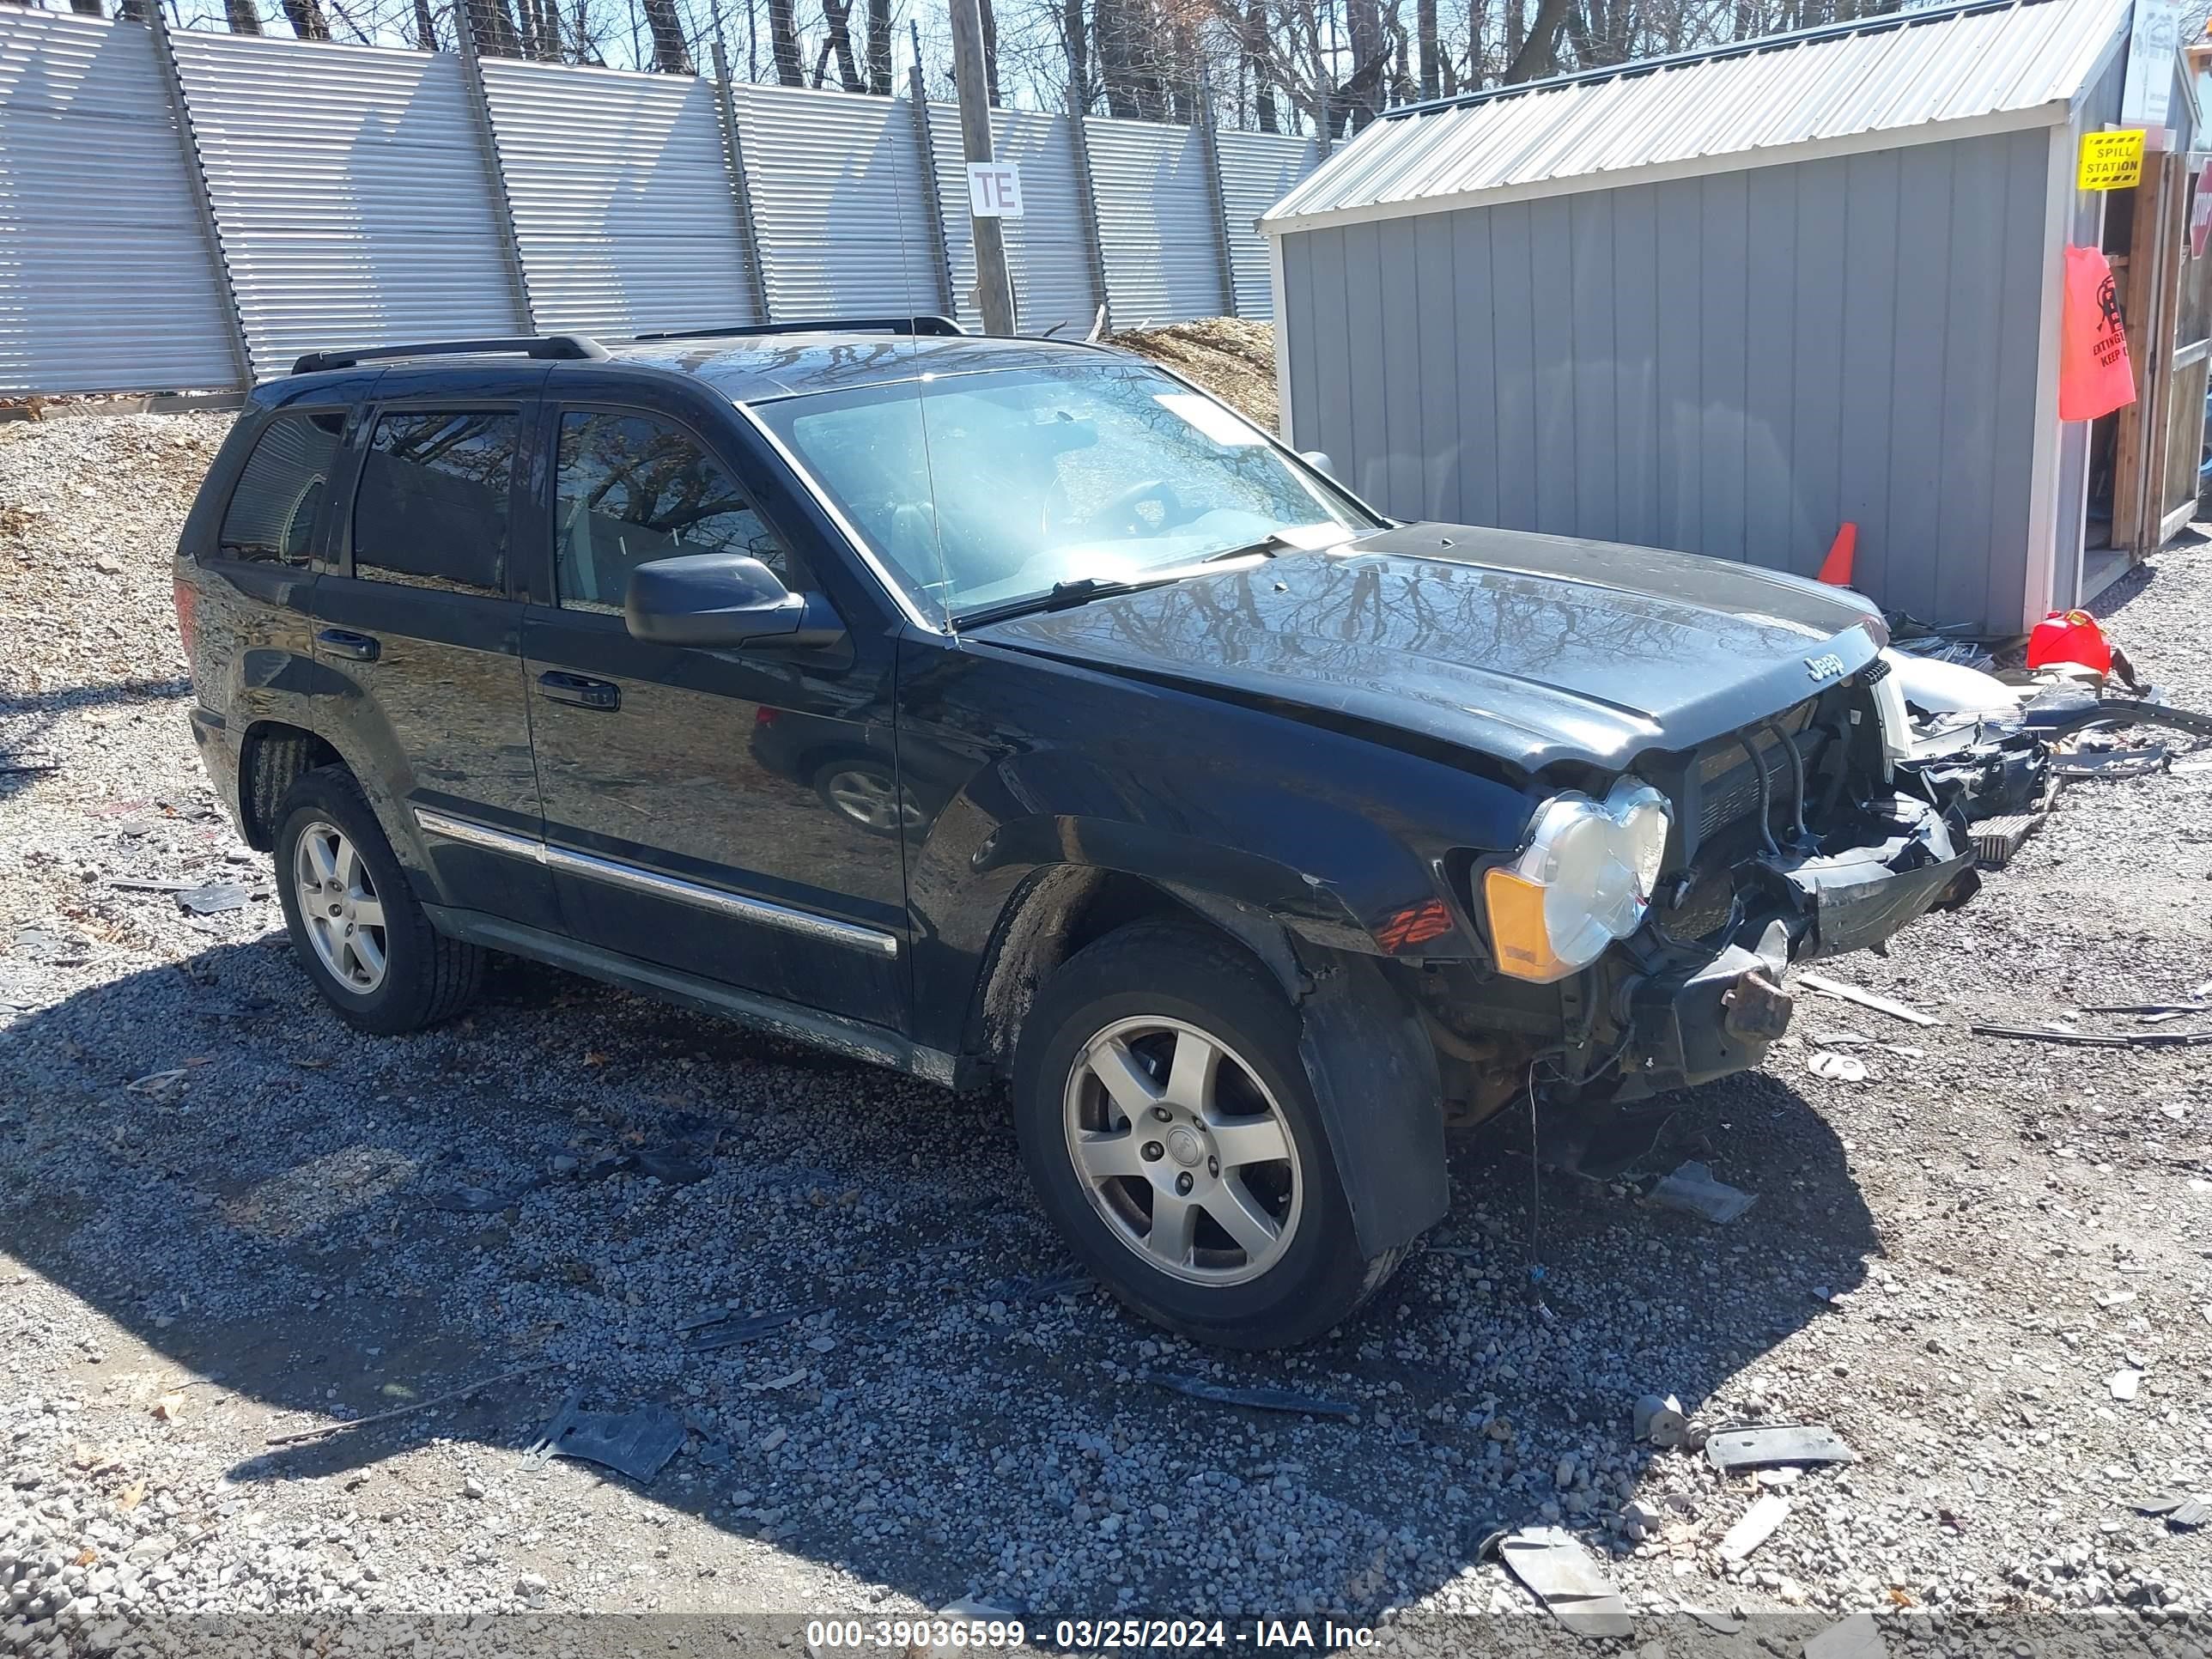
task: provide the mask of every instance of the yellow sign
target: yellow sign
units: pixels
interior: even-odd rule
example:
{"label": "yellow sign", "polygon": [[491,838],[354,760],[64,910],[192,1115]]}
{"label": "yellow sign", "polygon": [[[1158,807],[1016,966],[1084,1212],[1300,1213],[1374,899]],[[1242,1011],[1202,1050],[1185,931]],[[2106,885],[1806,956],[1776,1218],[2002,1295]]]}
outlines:
{"label": "yellow sign", "polygon": [[2133,187],[2140,183],[2146,133],[2141,129],[2084,134],[2081,145],[2076,186],[2082,191],[2107,191]]}

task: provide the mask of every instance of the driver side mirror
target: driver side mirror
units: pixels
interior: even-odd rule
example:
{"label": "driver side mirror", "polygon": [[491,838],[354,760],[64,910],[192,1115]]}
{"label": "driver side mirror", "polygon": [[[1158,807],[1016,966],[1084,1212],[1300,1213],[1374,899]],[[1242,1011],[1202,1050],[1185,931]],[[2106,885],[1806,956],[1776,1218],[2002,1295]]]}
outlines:
{"label": "driver side mirror", "polygon": [[645,562],[632,570],[625,597],[624,615],[629,634],[639,641],[665,645],[711,648],[738,648],[763,644],[821,647],[844,637],[843,624],[821,596],[793,594],[760,559],[735,554],[715,553],[683,556]]}
{"label": "driver side mirror", "polygon": [[1328,453],[1316,449],[1300,452],[1300,459],[1319,472],[1334,479],[1334,476],[1333,460]]}

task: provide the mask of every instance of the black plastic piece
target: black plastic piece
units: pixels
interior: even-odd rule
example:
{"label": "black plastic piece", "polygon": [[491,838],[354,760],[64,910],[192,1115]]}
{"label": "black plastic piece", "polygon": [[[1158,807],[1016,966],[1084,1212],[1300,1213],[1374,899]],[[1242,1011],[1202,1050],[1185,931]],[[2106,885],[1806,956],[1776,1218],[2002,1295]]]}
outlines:
{"label": "black plastic piece", "polygon": [[567,360],[604,360],[611,356],[605,348],[590,337],[573,333],[531,337],[505,337],[345,349],[307,353],[296,359],[291,373],[300,374],[352,367],[366,362],[453,355],[520,355],[534,358]]}
{"label": "black plastic piece", "polygon": [[910,316],[814,319],[653,331],[634,337],[640,343],[722,337],[770,336],[799,333],[866,333],[900,336],[964,337],[966,332],[955,320],[938,314]]}

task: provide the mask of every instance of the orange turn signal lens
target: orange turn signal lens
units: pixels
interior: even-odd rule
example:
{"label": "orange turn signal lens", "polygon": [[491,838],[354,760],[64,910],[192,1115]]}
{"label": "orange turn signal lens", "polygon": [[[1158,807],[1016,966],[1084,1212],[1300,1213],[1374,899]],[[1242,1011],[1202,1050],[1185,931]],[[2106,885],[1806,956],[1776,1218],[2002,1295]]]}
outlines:
{"label": "orange turn signal lens", "polygon": [[1484,874],[1484,890],[1492,939],[1501,972],[1540,983],[1557,981],[1572,970],[1553,953],[1545,917],[1546,887],[1502,866],[1493,866]]}

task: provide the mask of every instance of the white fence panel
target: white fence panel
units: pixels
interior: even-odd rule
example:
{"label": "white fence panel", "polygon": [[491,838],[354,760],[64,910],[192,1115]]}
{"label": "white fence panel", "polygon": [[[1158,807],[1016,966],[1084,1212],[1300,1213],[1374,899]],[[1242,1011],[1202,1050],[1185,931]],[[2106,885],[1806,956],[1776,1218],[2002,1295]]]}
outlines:
{"label": "white fence panel", "polygon": [[1316,139],[1271,134],[1224,131],[1217,135],[1229,245],[1232,263],[1237,315],[1242,318],[1271,321],[1273,305],[1267,240],[1255,231],[1255,222],[1317,166],[1320,154]]}
{"label": "white fence panel", "polygon": [[[1002,222],[1020,332],[1036,335],[1059,324],[1059,337],[1081,338],[1094,319],[1097,302],[1085,229],[1086,211],[1068,116],[1000,109],[993,113],[994,158],[1016,163],[1020,170],[1024,216]],[[972,296],[975,276],[973,232],[957,106],[931,105],[929,110],[942,213],[958,307],[956,314],[964,326],[980,327],[981,319]]]}
{"label": "white fence panel", "polygon": [[1221,270],[1220,238],[1202,135],[1191,127],[1090,117],[1085,123],[1115,328],[1121,330],[1219,315],[1227,307],[1227,275]]}
{"label": "white fence panel", "polygon": [[912,110],[904,100],[748,84],[734,88],[755,225],[762,246],[769,312],[775,320],[939,313],[945,305],[933,237],[927,217],[934,199],[925,181]]}
{"label": "white fence panel", "polygon": [[0,9],[0,392],[221,389],[236,386],[239,374],[215,265],[190,188],[183,150],[160,72],[156,42],[145,27],[7,7]]}
{"label": "white fence panel", "polygon": [[489,110],[537,327],[624,337],[644,331],[759,321],[743,229],[726,163],[720,114],[712,82],[689,77],[486,59],[481,60]]}
{"label": "white fence panel", "polygon": [[283,374],[298,354],[319,348],[523,332],[477,124],[459,58],[449,55],[177,31],[173,36],[217,222],[257,375]]}

